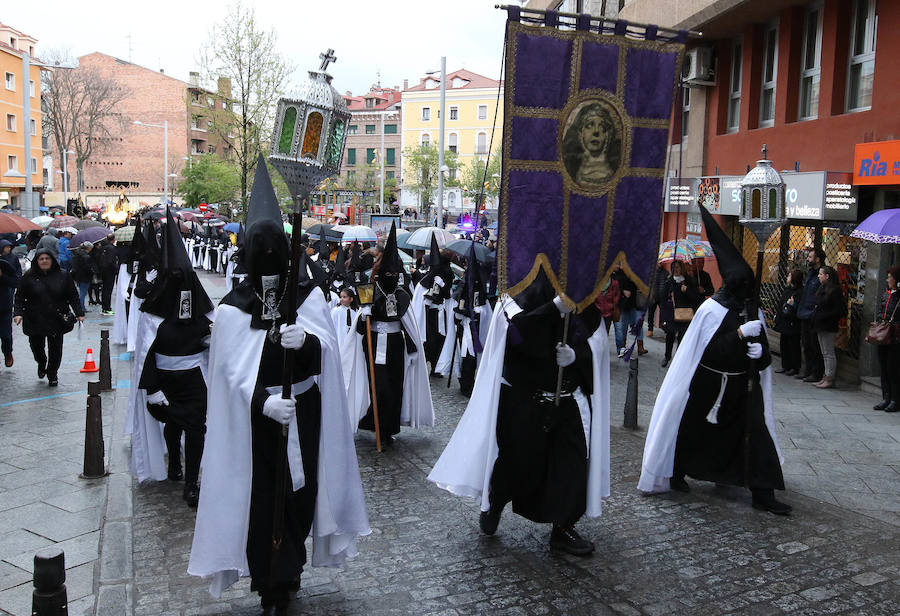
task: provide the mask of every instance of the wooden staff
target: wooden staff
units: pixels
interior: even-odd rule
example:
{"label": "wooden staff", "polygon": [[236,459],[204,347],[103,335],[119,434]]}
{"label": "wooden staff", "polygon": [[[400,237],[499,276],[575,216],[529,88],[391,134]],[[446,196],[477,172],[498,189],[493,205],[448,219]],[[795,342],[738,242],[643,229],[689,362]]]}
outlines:
{"label": "wooden staff", "polygon": [[380,433],[380,428],[375,381],[374,364],[374,358],[372,348],[371,317],[369,314],[366,318],[367,347],[369,363],[369,373],[370,395],[372,404],[373,416],[376,440],[376,446],[378,453],[382,452]]}
{"label": "wooden staff", "polygon": [[[559,366],[558,371],[557,382],[555,394],[555,406],[559,408],[562,385],[564,368],[565,367]],[[570,317],[570,313],[567,312],[564,317],[563,332],[561,343],[565,345],[567,340]]]}

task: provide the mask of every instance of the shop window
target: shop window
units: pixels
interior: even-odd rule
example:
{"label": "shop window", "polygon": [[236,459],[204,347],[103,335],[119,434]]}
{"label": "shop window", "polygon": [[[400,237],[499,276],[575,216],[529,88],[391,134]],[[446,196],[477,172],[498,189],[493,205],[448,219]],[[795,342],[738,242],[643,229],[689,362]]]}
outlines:
{"label": "shop window", "polygon": [[822,4],[818,2],[808,8],[805,15],[801,62],[801,74],[798,119],[803,120],[813,119],[817,117],[818,111],[820,81],[820,66],[822,34]]}
{"label": "shop window", "polygon": [[874,78],[875,51],[877,34],[877,25],[876,0],[854,0],[852,16],[846,110],[850,112],[867,110],[871,108]]}
{"label": "shop window", "polygon": [[778,27],[776,23],[766,27],[763,38],[762,78],[760,98],[760,110],[759,123],[761,127],[773,125],[774,121],[777,69],[777,49]]}

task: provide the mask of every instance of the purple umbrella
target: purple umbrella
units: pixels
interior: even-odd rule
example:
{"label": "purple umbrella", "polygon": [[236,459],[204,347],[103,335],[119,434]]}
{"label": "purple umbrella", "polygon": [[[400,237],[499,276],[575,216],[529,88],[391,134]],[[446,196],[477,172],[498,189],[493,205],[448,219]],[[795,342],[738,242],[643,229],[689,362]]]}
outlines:
{"label": "purple umbrella", "polygon": [[81,231],[71,239],[70,245],[76,247],[85,242],[95,243],[107,237],[110,231],[107,227],[92,227]]}
{"label": "purple umbrella", "polygon": [[862,222],[857,227],[851,234],[851,237],[859,238],[881,244],[889,243],[894,244],[900,244],[900,208],[892,208],[878,211],[869,216]]}

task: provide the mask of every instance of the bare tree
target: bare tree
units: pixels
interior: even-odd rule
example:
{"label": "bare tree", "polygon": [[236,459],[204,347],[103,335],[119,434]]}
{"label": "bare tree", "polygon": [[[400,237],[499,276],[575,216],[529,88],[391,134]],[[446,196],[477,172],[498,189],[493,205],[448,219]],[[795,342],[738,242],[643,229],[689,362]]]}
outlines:
{"label": "bare tree", "polygon": [[210,130],[216,133],[229,147],[239,168],[241,202],[247,204],[251,175],[254,171],[257,158],[273,125],[276,104],[291,71],[289,63],[276,49],[277,38],[274,29],[263,30],[256,20],[253,8],[238,0],[230,8],[228,14],[222,21],[210,28],[208,41],[201,49],[198,59],[205,82],[218,85],[222,78],[229,80],[232,91],[230,99],[223,110],[214,110],[211,116]]}
{"label": "bare tree", "polygon": [[42,93],[41,102],[44,115],[44,131],[52,135],[60,157],[60,166],[62,170],[62,151],[74,149],[77,174],[77,190],[84,191],[84,164],[98,148],[120,133],[124,128],[126,120],[114,110],[129,95],[129,91],[95,69],[76,65],[67,52],[50,52],[47,63],[49,67],[42,79]]}

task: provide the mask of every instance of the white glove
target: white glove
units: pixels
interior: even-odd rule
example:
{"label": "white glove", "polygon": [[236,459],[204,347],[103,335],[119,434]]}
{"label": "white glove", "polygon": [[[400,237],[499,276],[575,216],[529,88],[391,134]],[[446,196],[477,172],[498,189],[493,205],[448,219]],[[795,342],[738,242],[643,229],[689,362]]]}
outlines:
{"label": "white glove", "polygon": [[762,347],[761,343],[747,343],[747,350],[746,354],[748,358],[753,359],[758,359],[762,357]]}
{"label": "white glove", "polygon": [[739,327],[739,331],[744,338],[754,337],[759,336],[762,330],[762,322],[758,320],[752,320],[743,324]]}
{"label": "white glove", "polygon": [[442,288],[445,286],[445,281],[440,277],[438,276],[434,278],[434,284]]}
{"label": "white glove", "polygon": [[305,344],[306,334],[301,325],[294,324],[292,325],[282,324],[279,329],[281,336],[281,346],[286,349],[299,349]]}
{"label": "white glove", "polygon": [[367,305],[360,308],[360,316],[363,317],[367,317],[371,316],[372,312],[372,308],[371,305]]}
{"label": "white glove", "polygon": [[553,299],[553,303],[561,314],[564,315],[572,311],[572,308],[564,301],[562,297],[558,295]]}
{"label": "white glove", "polygon": [[147,396],[146,401],[148,404],[157,405],[169,406],[169,402],[163,392],[161,390]]}
{"label": "white glove", "polygon": [[263,409],[263,414],[283,425],[288,425],[295,415],[296,409],[294,400],[286,400],[282,398],[280,394],[272,394],[266,399]]}
{"label": "white glove", "polygon": [[561,367],[567,367],[576,361],[576,353],[569,345],[558,344],[556,348],[557,350],[556,357],[557,365]]}

